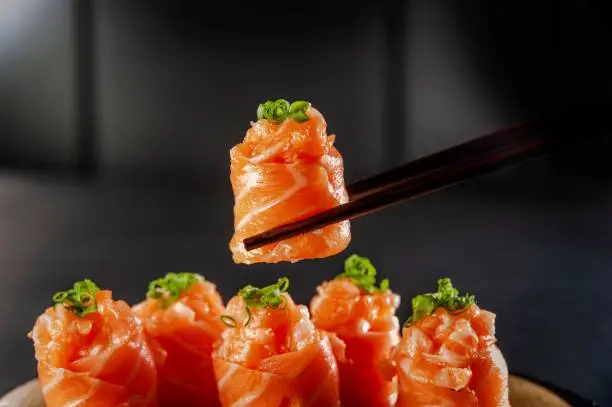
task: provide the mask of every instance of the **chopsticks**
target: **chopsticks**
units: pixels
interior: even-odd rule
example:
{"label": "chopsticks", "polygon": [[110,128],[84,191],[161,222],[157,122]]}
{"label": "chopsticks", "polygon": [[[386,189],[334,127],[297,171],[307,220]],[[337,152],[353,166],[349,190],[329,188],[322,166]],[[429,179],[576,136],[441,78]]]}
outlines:
{"label": "chopsticks", "polygon": [[381,174],[351,184],[347,188],[350,198],[348,203],[332,208],[305,219],[282,225],[244,240],[245,250],[251,250],[339,222],[375,212],[395,204],[417,198],[499,169],[514,165],[548,153],[602,136],[602,132],[609,130],[612,117],[612,104],[608,99],[559,109],[503,130],[484,136],[412,162]]}

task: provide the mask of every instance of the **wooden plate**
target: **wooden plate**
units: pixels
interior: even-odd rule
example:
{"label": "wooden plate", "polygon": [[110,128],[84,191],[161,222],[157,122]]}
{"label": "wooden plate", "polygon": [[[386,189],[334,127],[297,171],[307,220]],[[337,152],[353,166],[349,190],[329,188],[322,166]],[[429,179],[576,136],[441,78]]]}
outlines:
{"label": "wooden plate", "polygon": [[[566,401],[558,395],[543,386],[526,379],[520,377],[512,376],[510,379],[510,397],[512,407],[580,407],[593,406],[594,404],[583,401],[587,404],[576,404],[570,405],[567,401],[576,402],[571,400]],[[17,388],[9,393],[0,400],[0,407],[44,407],[42,396],[37,380],[33,380]]]}

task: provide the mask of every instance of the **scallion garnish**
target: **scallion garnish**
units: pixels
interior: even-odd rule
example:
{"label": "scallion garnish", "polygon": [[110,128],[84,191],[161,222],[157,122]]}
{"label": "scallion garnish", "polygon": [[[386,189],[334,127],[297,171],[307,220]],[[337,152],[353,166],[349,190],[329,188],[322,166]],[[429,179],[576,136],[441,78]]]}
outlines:
{"label": "scallion garnish", "polygon": [[406,323],[406,325],[411,325],[430,315],[438,308],[443,308],[452,313],[464,312],[470,305],[476,304],[475,295],[466,294],[463,296],[459,296],[459,291],[453,287],[451,280],[448,278],[442,278],[438,280],[438,292],[425,294],[415,296],[412,300],[412,307],[413,313]]}
{"label": "scallion garnish", "polygon": [[275,284],[269,285],[262,288],[258,288],[251,285],[248,285],[239,290],[239,294],[245,301],[247,307],[256,307],[263,308],[267,307],[277,309],[285,303],[282,294],[288,291],[289,285],[289,279],[285,277],[279,279]]}
{"label": "scallion garnish", "polygon": [[232,317],[228,315],[221,315],[220,318],[221,322],[222,322],[228,327],[232,328],[236,328],[238,325],[237,321]]}
{"label": "scallion garnish", "polygon": [[351,279],[353,283],[363,290],[369,293],[377,291],[379,292],[383,292],[389,289],[389,279],[384,279],[382,280],[379,287],[376,286],[376,269],[368,258],[363,257],[353,254],[346,259],[344,265],[345,271],[337,276],[336,279],[345,278]]}
{"label": "scallion garnish", "polygon": [[269,285],[262,288],[258,288],[251,285],[248,285],[239,290],[238,294],[244,299],[247,316],[247,320],[245,322],[245,326],[249,325],[251,318],[251,312],[250,308],[269,308],[276,309],[284,307],[285,303],[284,293],[288,291],[290,283],[288,278],[284,277],[279,279],[275,284]]}
{"label": "scallion garnish", "polygon": [[252,315],[250,310],[248,306],[245,306],[245,309],[247,314],[247,318],[245,322],[245,327],[248,326],[251,320]]}
{"label": "scallion garnish", "polygon": [[305,101],[296,101],[290,104],[286,99],[279,99],[275,101],[267,101],[259,105],[257,109],[257,116],[258,120],[265,119],[277,124],[282,122],[288,118],[292,118],[298,122],[304,122],[310,119],[306,112],[310,108],[311,104]]}
{"label": "scallion garnish", "polygon": [[201,275],[194,273],[180,272],[182,273],[168,273],[165,277],[157,279],[149,283],[147,294],[148,298],[161,300],[164,307],[168,306],[178,299],[181,293],[195,283],[204,279]]}
{"label": "scallion garnish", "polygon": [[54,303],[65,307],[74,313],[77,317],[83,317],[89,314],[97,311],[96,294],[100,289],[94,282],[88,279],[87,279],[74,283],[73,288],[66,291],[57,292],[52,298]]}

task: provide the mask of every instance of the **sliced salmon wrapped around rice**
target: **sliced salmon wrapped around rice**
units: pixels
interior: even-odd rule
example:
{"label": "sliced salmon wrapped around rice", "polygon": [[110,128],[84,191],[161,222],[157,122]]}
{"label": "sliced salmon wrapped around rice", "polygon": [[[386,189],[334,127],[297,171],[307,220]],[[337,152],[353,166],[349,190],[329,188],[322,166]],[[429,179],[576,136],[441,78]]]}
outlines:
{"label": "sliced salmon wrapped around rice", "polygon": [[243,243],[244,239],[274,227],[307,217],[347,202],[348,198],[344,183],[342,157],[334,146],[335,135],[327,135],[325,120],[320,112],[305,102],[295,102],[290,105],[285,99],[260,105],[257,122],[252,123],[243,142],[233,147],[230,153],[231,163],[231,181],[235,200],[234,211],[234,221],[235,233],[229,245],[235,262],[248,264],[260,262],[273,263],[284,261],[295,262],[304,259],[328,257],[347,248],[351,238],[349,221],[345,221],[327,226],[321,229],[247,252]]}
{"label": "sliced salmon wrapped around rice", "polygon": [[314,327],[310,320],[307,307],[295,304],[287,292],[288,280],[282,277],[277,283],[260,289],[252,286],[244,287],[228,304],[223,320],[229,327],[222,335],[222,342],[213,354],[213,362],[222,406],[277,407],[331,407],[340,405],[338,385],[338,371],[330,339]]}
{"label": "sliced salmon wrapped around rice", "polygon": [[55,306],[49,308],[38,318],[30,335],[34,343],[36,358],[38,362],[38,376],[47,407],[73,406],[86,407],[118,406],[123,407],[157,407],[156,394],[157,375],[155,361],[163,361],[163,352],[150,344],[147,339],[141,322],[129,306],[124,301],[113,301],[111,291],[101,290],[90,279],[74,283],[74,288],[54,295]]}
{"label": "sliced salmon wrapped around rice", "polygon": [[403,331],[403,336],[394,356],[398,367],[399,391],[398,407],[412,407],[428,405],[456,407],[509,407],[508,390],[508,371],[506,363],[496,344],[495,331],[495,315],[478,307],[473,295],[460,296],[448,278],[438,280],[438,293],[417,296],[412,300],[413,314]]}
{"label": "sliced salmon wrapped around rice", "polygon": [[164,277],[151,282],[147,295],[148,299],[133,308],[143,321],[147,335],[158,343],[166,354],[165,362],[158,366],[158,384],[157,393],[160,407],[179,407],[219,406],[217,387],[212,365],[211,353],[214,345],[220,338],[225,326],[219,318],[224,310],[223,302],[214,284],[205,280],[202,276],[192,273],[169,273]]}
{"label": "sliced salmon wrapped around rice", "polygon": [[335,279],[324,283],[317,288],[318,293],[311,301],[312,320],[316,327],[337,336],[346,345],[345,360],[338,361],[340,377],[340,391],[342,405],[357,407],[387,407],[394,406],[397,398],[397,385],[395,379],[395,367],[391,358],[394,348],[399,342],[399,320],[394,314],[400,303],[400,297],[390,290],[388,280],[381,280],[380,287],[376,285],[376,270],[368,258],[352,255],[345,260],[345,271]]}

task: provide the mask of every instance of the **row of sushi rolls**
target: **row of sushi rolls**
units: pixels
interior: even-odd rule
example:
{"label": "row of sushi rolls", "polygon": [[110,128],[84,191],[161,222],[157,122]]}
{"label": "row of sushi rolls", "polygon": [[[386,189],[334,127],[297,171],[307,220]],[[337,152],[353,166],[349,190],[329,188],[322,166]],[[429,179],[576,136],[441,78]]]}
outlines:
{"label": "row of sushi rolls", "polygon": [[[89,279],[78,281],[72,287],[52,296],[51,306],[38,317],[29,335],[34,344],[39,382],[47,407],[99,407],[103,406],[142,407],[295,407],[460,406],[497,407],[508,406],[508,368],[496,343],[494,314],[478,306],[474,295],[461,294],[448,278],[432,279],[432,293],[416,295],[411,301],[412,314],[402,325],[395,314],[401,302],[387,279],[379,279],[376,268],[368,258],[353,254],[345,258],[343,271],[320,284],[308,307],[292,301],[290,281],[283,276],[265,287],[246,286],[225,304],[213,282],[196,273],[171,273],[149,283],[145,299],[132,307]],[[291,262],[332,256],[346,249],[351,239],[350,224],[345,221],[249,251],[244,248],[243,239],[278,226],[348,202],[342,157],[334,146],[335,136],[327,134],[327,125],[321,113],[304,100],[291,103],[281,99],[260,104],[243,141],[230,150],[230,177],[234,194],[234,235],[228,245],[237,264]]]}

